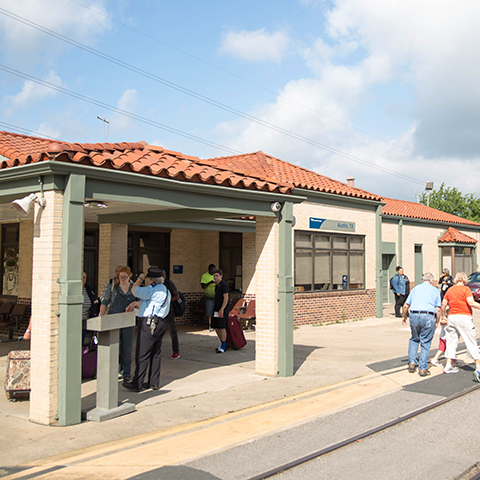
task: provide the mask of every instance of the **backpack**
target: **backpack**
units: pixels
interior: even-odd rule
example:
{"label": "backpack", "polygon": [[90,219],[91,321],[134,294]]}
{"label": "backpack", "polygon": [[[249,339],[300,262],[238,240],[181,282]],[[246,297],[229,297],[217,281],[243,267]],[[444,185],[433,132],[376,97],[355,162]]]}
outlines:
{"label": "backpack", "polygon": [[186,301],[184,295],[179,291],[178,290],[179,296],[179,298],[174,302],[172,304],[175,316],[177,317],[181,316],[185,313],[186,309]]}
{"label": "backpack", "polygon": [[394,277],[394,276],[390,278],[389,283],[389,287],[392,291],[393,290],[392,281]]}
{"label": "backpack", "polygon": [[[184,296],[181,292],[177,290],[179,295],[179,298],[174,302],[172,302],[171,306],[173,309],[175,317],[177,317],[181,316],[185,313],[186,309],[186,301]],[[165,282],[165,285],[172,295],[171,284],[170,279]]]}

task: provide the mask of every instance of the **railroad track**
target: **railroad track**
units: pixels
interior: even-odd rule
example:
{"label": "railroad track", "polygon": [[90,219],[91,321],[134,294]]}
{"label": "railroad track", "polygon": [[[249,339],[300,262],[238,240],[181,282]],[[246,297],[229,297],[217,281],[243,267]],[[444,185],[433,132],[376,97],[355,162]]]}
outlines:
{"label": "railroad track", "polygon": [[[480,389],[480,383],[454,395],[447,397],[429,405],[416,410],[391,421],[332,445],[286,463],[256,475],[250,477],[245,480],[261,480],[271,478],[300,466],[341,449],[347,446],[372,436],[409,420],[474,392]],[[468,471],[461,475],[457,480],[480,480],[480,465],[476,464],[471,468],[472,472],[469,476]]]}

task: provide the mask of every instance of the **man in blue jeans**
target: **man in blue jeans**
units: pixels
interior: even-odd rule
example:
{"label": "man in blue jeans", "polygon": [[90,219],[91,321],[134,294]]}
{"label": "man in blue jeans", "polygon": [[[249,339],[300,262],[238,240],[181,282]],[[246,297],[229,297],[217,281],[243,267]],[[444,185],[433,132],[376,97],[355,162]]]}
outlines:
{"label": "man in blue jeans", "polygon": [[[418,365],[419,369],[418,374],[423,377],[431,374],[428,368],[428,357],[431,344],[435,330],[439,323],[441,310],[441,302],[439,290],[433,285],[434,279],[432,273],[425,273],[422,278],[423,283],[415,287],[409,295],[403,307],[402,325],[406,325],[407,321],[407,312],[410,307],[409,321],[412,335],[409,341],[408,358],[409,356],[408,372],[415,373]],[[420,355],[417,363],[418,348],[420,344]]]}

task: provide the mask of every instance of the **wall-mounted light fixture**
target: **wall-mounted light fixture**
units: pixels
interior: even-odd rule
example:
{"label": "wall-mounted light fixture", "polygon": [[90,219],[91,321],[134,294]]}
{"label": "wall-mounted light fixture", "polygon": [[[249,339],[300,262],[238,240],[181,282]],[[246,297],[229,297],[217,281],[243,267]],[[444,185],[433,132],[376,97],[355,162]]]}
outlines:
{"label": "wall-mounted light fixture", "polygon": [[281,210],[282,206],[279,202],[272,202],[271,205],[271,209],[273,213],[277,212]]}
{"label": "wall-mounted light fixture", "polygon": [[21,199],[16,200],[12,201],[12,205],[19,214],[23,216],[27,216],[32,203],[37,203],[41,207],[46,207],[46,201],[43,196],[39,197],[37,194],[31,193],[31,194]]}
{"label": "wall-mounted light fixture", "polygon": [[96,201],[89,201],[84,203],[84,207],[91,208],[91,207],[96,208],[107,208],[107,206],[104,202]]}

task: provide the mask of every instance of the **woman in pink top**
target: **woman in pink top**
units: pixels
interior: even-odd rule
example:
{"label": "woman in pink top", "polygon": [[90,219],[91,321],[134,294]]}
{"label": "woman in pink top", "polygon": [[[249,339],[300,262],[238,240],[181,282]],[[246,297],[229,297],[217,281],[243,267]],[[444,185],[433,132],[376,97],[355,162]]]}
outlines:
{"label": "woman in pink top", "polygon": [[[480,383],[480,352],[477,343],[475,326],[473,322],[472,312],[472,308],[480,309],[480,304],[476,303],[470,290],[466,285],[468,278],[465,272],[458,272],[455,278],[455,285],[450,288],[446,293],[442,302],[442,320],[447,319],[446,332],[446,350],[445,355],[447,362],[443,373],[456,373],[460,370],[452,365],[455,360],[460,336],[462,336],[466,346],[468,354],[475,360],[476,366],[474,373],[474,380]],[[446,314],[447,305],[449,308],[448,320]]]}

